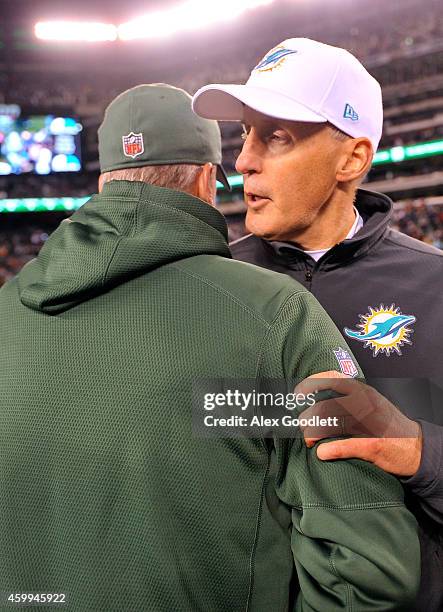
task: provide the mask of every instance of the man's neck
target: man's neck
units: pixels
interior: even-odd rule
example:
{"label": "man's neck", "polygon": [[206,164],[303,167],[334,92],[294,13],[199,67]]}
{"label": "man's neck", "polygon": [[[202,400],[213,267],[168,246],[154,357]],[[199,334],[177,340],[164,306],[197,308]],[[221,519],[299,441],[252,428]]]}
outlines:
{"label": "man's neck", "polygon": [[326,204],[320,209],[315,218],[308,228],[302,230],[286,240],[295,244],[304,251],[312,251],[331,248],[337,244],[345,240],[356,219],[356,213],[353,204],[353,199],[345,198],[341,198],[335,201],[331,201]]}

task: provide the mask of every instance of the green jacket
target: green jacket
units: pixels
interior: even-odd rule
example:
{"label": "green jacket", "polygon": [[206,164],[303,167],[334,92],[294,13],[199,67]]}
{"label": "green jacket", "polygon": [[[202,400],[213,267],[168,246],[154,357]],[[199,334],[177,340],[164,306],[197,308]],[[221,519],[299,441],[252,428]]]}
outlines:
{"label": "green jacket", "polygon": [[[291,579],[299,612],[410,610],[419,582],[419,546],[414,518],[405,509],[401,487],[395,478],[362,461],[320,462],[299,438],[276,440],[195,437],[191,429],[191,398],[194,381],[201,378],[292,379],[339,367],[332,349],[346,346],[334,325],[310,293],[288,277],[230,259],[225,220],[215,209],[188,195],[139,183],[111,182],[51,235],[38,257],[0,290],[0,589],[3,598],[12,593],[66,593],[68,610],[78,612],[278,612],[291,609]],[[43,605],[36,609],[53,610],[54,606]],[[10,610],[3,601],[0,610]]]}

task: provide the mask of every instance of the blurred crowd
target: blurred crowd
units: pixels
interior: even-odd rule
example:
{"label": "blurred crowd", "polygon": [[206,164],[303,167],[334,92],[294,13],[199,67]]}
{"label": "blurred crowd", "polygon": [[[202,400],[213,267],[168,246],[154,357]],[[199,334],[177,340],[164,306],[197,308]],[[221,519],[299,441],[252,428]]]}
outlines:
{"label": "blurred crowd", "polygon": [[[43,224],[38,225],[24,225],[8,231],[0,231],[0,286],[7,280],[11,278],[30,260],[35,257],[54,228]],[[402,205],[395,208],[392,226],[402,232],[443,250],[443,206],[428,206],[424,199],[405,201]],[[234,241],[246,234],[243,215],[227,216],[230,241]]]}
{"label": "blurred crowd", "polygon": [[403,206],[395,209],[392,223],[392,227],[412,237],[443,250],[443,206],[428,206],[423,199],[406,201]]}
{"label": "blurred crowd", "polygon": [[[364,62],[382,85],[386,113],[381,148],[443,139],[443,13],[440,0],[390,0],[344,0],[340,3],[285,3],[261,9],[264,15],[271,10],[272,19],[256,21],[251,18],[226,30],[226,40],[214,37],[213,44],[187,50],[185,45],[179,58],[173,52],[164,54],[165,65],[157,66],[160,54],[150,59],[148,46],[145,54],[150,61],[131,64],[130,69],[108,71],[47,69],[45,65],[22,72],[15,70],[0,72],[0,103],[15,103],[39,113],[51,113],[64,108],[79,115],[85,127],[82,137],[84,172],[79,174],[39,176],[0,176],[0,198],[86,196],[96,192],[98,175],[96,131],[106,105],[120,92],[141,82],[164,81],[184,88],[191,93],[208,82],[244,82],[253,66],[269,48],[288,37],[306,36],[346,48]],[[23,222],[7,230],[0,222],[0,284],[15,275],[26,262],[36,255],[55,225],[40,223],[40,216],[37,222],[25,226]],[[407,234],[443,249],[443,206],[431,206],[424,199],[402,202],[395,210],[393,226]],[[441,174],[441,156],[374,167],[368,180],[378,182],[419,175],[434,179],[422,191],[428,195],[441,195],[441,188],[434,186]],[[235,172],[235,162],[241,146],[238,124],[223,123],[224,164],[229,172]],[[231,242],[245,234],[243,215],[230,215],[228,221]]]}
{"label": "blurred crowd", "polygon": [[[339,5],[327,6],[315,4],[305,7],[290,3],[262,10],[271,12],[270,24],[262,23],[251,39],[246,22],[243,31],[239,25],[235,46],[230,39],[216,56],[201,52],[192,55],[177,69],[174,63],[166,64],[161,75],[152,68],[134,66],[124,72],[95,74],[91,71],[78,73],[64,73],[56,80],[52,71],[43,71],[31,78],[18,73],[9,75],[7,84],[0,81],[0,102],[14,102],[21,105],[39,108],[58,107],[80,109],[97,105],[101,111],[113,97],[128,87],[154,79],[159,79],[184,88],[191,93],[208,82],[243,82],[248,76],[252,66],[257,62],[266,50],[285,38],[296,36],[316,38],[324,42],[346,48],[367,64],[374,74],[385,85],[435,74],[440,70],[436,58],[429,55],[432,46],[440,47],[443,36],[443,13],[440,0],[427,0],[423,3],[416,0],[397,0],[382,4],[382,0],[366,2],[364,6],[353,6],[357,0],[348,0]],[[402,57],[406,59],[402,62],[392,61]],[[407,61],[411,55],[416,61]],[[428,53],[422,53],[427,46]]]}
{"label": "blurred crowd", "polygon": [[72,173],[70,174],[51,174],[44,177],[32,174],[26,174],[18,176],[13,175],[0,177],[0,199],[9,198],[35,198],[46,197],[50,198],[67,197],[85,197],[97,192],[98,174],[94,173],[84,173],[80,174]]}
{"label": "blurred crowd", "polygon": [[7,280],[11,278],[29,261],[34,258],[48,237],[47,230],[37,227],[30,227],[26,226],[21,230],[16,229],[11,231],[0,231],[0,286]]}

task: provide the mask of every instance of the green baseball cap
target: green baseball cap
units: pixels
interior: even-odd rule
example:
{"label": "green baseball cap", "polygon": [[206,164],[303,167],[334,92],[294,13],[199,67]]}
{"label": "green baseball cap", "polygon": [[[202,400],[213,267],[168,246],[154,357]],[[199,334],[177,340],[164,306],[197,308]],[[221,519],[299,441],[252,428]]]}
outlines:
{"label": "green baseball cap", "polygon": [[230,188],[226,174],[221,164],[222,159],[220,130],[217,122],[199,117],[192,110],[192,97],[184,90],[165,84],[143,84],[127,90],[115,98],[106,109],[104,118],[98,132],[100,169],[102,173],[114,170],[151,165],[180,164],[191,164],[202,165],[209,162],[217,164],[217,178],[229,191]]}

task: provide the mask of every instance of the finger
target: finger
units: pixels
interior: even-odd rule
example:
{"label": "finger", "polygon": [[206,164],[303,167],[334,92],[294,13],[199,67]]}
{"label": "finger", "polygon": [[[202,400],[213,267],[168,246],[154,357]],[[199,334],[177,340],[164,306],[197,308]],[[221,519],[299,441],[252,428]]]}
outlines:
{"label": "finger", "polygon": [[331,371],[327,371],[316,373],[311,375],[306,379],[319,378],[348,378],[349,376],[341,372],[339,372],[335,370],[329,370]]}
{"label": "finger", "polygon": [[309,425],[304,428],[303,432],[303,436],[306,442],[309,439],[318,441],[318,440],[346,435],[347,427],[345,421],[345,417],[335,417],[334,421],[323,422],[321,425]]}
{"label": "finger", "polygon": [[[319,419],[337,417],[346,419],[347,429],[342,433],[365,434],[380,436],[385,432],[387,423],[386,422],[387,418],[386,411],[382,411],[378,409],[378,405],[372,401],[372,395],[366,391],[366,385],[361,385],[357,388],[357,392],[346,395],[318,401],[313,405],[301,413],[300,418],[308,420],[316,415]],[[307,426],[300,425],[303,431]]]}
{"label": "finger", "polygon": [[325,435],[308,437],[305,437],[305,442],[306,446],[310,448],[320,441],[331,437],[336,437],[343,434],[337,433],[337,431],[336,430],[333,434],[331,431],[329,436],[328,433],[330,432],[325,432]]}
{"label": "finger", "polygon": [[[381,396],[376,396],[372,388],[366,385],[360,385],[357,393],[353,393],[349,395],[335,398],[335,401],[344,415],[348,414],[349,418],[345,417],[347,434],[381,437],[386,436],[389,431],[393,430],[393,426],[396,422],[395,413],[392,411],[390,403]],[[378,398],[382,398],[383,402],[380,402]]]}
{"label": "finger", "polygon": [[[317,402],[313,405],[301,412],[299,418],[301,420],[308,420],[317,417],[320,419],[337,416],[338,417],[345,416],[349,413],[340,404],[338,400],[342,398],[330,398],[332,399],[322,400]],[[302,425],[299,426],[303,429]]]}
{"label": "finger", "polygon": [[[348,395],[334,398],[335,404],[335,409],[345,416],[349,416],[353,419],[362,423],[362,425],[368,426],[371,422],[375,424],[376,420],[373,418],[378,416],[376,408],[367,394],[359,388],[357,391]],[[332,400],[323,400],[326,402],[330,402]]]}
{"label": "finger", "polygon": [[320,379],[345,378],[349,378],[348,376],[340,372],[332,370],[333,371],[326,371],[314,374],[307,377],[303,380],[297,384],[294,390],[294,393],[299,392],[304,392],[301,390],[305,387],[310,389],[316,386],[312,383],[316,380]]}
{"label": "finger", "polygon": [[308,448],[310,448],[316,444],[319,440],[324,439],[322,438],[315,438],[317,437],[310,438],[306,438],[305,436],[305,443]]}
{"label": "finger", "polygon": [[352,438],[344,440],[339,440],[320,444],[317,450],[317,457],[322,460],[330,460],[354,458],[362,459],[368,461],[373,462],[375,457],[373,439],[361,438]]}
{"label": "finger", "polygon": [[303,433],[305,439],[310,438],[322,439],[328,437],[335,437],[350,434],[356,435],[360,434],[371,435],[378,435],[378,429],[371,429],[370,425],[371,421],[367,424],[365,418],[369,412],[363,404],[357,411],[357,418],[351,412],[352,403],[348,402],[351,398],[348,396],[323,400],[303,411],[300,415],[300,429]]}
{"label": "finger", "polygon": [[300,382],[295,388],[294,393],[302,393],[306,395],[309,393],[313,393],[324,390],[331,390],[344,395],[348,395],[357,392],[359,387],[362,383],[357,380],[347,376],[341,375],[342,376],[318,377],[316,374],[311,377],[309,377]]}
{"label": "finger", "polygon": [[304,411],[300,415],[300,428],[306,441],[309,438],[321,439],[329,437],[336,437],[344,434],[344,420],[345,414],[339,405],[332,400],[322,402]]}

